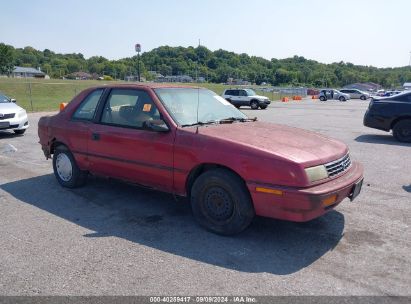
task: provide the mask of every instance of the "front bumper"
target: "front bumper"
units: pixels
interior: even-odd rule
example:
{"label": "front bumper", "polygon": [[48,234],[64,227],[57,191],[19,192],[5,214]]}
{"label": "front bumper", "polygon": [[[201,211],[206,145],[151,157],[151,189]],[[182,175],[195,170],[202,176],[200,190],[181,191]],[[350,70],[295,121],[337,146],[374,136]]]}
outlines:
{"label": "front bumper", "polygon": [[25,115],[19,118],[17,113],[14,118],[2,119],[0,119],[0,130],[20,130],[27,129],[29,126],[28,117],[29,116]]}
{"label": "front bumper", "polygon": [[[308,188],[275,187],[264,184],[259,184],[252,182],[246,184],[251,194],[256,214],[261,216],[299,222],[303,222],[311,220],[324,214],[335,207],[343,200],[351,196],[355,185],[363,180],[363,168],[361,164],[353,162],[351,169],[339,177],[328,182]],[[266,189],[273,189],[277,194],[258,192],[257,187],[263,187]],[[330,198],[335,198],[331,204],[326,200]]]}
{"label": "front bumper", "polygon": [[271,101],[269,100],[261,100],[263,101],[259,101],[259,105],[267,105],[271,104]]}

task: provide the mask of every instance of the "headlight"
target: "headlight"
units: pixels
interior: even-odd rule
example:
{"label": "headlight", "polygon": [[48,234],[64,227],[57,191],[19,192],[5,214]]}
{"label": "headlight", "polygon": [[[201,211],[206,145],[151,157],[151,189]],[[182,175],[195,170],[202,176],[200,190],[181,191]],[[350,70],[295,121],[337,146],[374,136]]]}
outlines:
{"label": "headlight", "polygon": [[306,167],[305,171],[307,175],[309,182],[313,182],[324,179],[328,177],[328,173],[324,165],[321,165],[313,167],[307,168]]}
{"label": "headlight", "polygon": [[27,115],[26,111],[25,110],[21,110],[18,114],[18,118],[21,118]]}

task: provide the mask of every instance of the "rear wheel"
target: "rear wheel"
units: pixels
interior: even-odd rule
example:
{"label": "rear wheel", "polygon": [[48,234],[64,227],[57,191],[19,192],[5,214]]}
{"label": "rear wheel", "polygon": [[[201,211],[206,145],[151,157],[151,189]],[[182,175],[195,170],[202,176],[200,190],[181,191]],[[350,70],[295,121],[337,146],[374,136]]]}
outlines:
{"label": "rear wheel", "polygon": [[58,146],[55,150],[53,157],[53,167],[54,173],[59,183],[64,187],[71,188],[75,188],[84,185],[86,181],[87,177],[87,172],[83,171],[79,169],[72,154],[67,147],[63,146]]}
{"label": "rear wheel", "polygon": [[26,129],[22,129],[20,130],[14,130],[14,133],[18,135],[21,135],[25,133]]}
{"label": "rear wheel", "polygon": [[321,96],[319,97],[320,101],[326,101],[326,98],[323,96]]}
{"label": "rear wheel", "polygon": [[401,120],[394,125],[393,130],[393,135],[398,141],[403,142],[411,142],[411,119],[403,119],[405,120]]}
{"label": "rear wheel", "polygon": [[259,106],[258,101],[254,100],[252,100],[250,104],[251,108],[251,109],[255,110],[258,109]]}
{"label": "rear wheel", "polygon": [[251,198],[243,180],[232,172],[224,169],[217,169],[208,171],[198,177],[194,183],[191,192],[191,204],[194,216],[201,226],[217,234],[228,235],[239,233],[249,226],[255,214]]}

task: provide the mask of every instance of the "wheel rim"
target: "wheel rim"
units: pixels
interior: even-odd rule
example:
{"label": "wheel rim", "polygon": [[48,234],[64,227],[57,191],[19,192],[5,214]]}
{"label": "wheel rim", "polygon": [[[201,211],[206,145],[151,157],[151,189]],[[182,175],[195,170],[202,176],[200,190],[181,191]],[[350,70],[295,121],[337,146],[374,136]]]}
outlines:
{"label": "wheel rim", "polygon": [[251,108],[254,109],[258,108],[258,104],[256,102],[252,102],[251,104]]}
{"label": "wheel rim", "polygon": [[59,177],[61,179],[66,182],[70,181],[72,177],[72,165],[71,161],[67,155],[63,153],[61,153],[57,156],[56,163],[56,170]]}
{"label": "wheel rim", "polygon": [[205,194],[204,203],[204,210],[207,217],[213,221],[219,223],[224,222],[231,218],[233,214],[234,210],[234,205],[233,201],[231,197],[227,191],[220,187],[215,186],[208,189]]}

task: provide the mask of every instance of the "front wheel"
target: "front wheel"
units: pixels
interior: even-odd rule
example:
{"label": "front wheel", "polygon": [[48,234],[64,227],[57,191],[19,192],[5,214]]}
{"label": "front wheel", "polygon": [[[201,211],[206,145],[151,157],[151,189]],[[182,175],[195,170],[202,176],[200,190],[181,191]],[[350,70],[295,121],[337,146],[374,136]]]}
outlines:
{"label": "front wheel", "polygon": [[338,98],[340,99],[339,100],[342,102],[346,101],[346,98],[342,96]]}
{"label": "front wheel", "polygon": [[404,119],[406,120],[402,120],[396,123],[393,128],[393,135],[398,141],[403,142],[411,142],[411,120],[409,119]]}
{"label": "front wheel", "polygon": [[267,106],[261,106],[259,107],[263,110],[267,108]]}
{"label": "front wheel", "polygon": [[75,188],[84,185],[86,181],[87,177],[87,172],[83,171],[79,169],[71,152],[64,146],[58,146],[55,150],[53,157],[53,170],[58,182],[64,187],[71,188]]}
{"label": "front wheel", "polygon": [[231,235],[239,233],[249,226],[255,214],[250,194],[243,180],[232,172],[224,169],[216,169],[205,172],[197,178],[191,190],[191,204],[194,216],[201,226],[215,233],[225,235]]}
{"label": "front wheel", "polygon": [[367,99],[366,96],[361,96],[360,99],[362,100],[366,100]]}
{"label": "front wheel", "polygon": [[251,108],[251,109],[255,110],[258,109],[259,106],[258,101],[253,100],[253,102],[252,100],[250,104]]}

